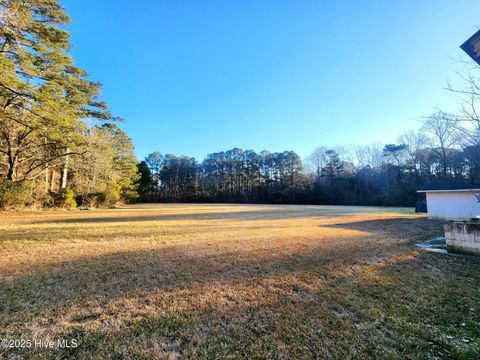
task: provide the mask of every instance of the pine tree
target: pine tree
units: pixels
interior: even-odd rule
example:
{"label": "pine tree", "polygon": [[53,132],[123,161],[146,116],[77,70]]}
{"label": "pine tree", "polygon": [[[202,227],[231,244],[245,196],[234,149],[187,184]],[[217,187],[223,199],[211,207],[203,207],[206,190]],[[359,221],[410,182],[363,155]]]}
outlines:
{"label": "pine tree", "polygon": [[62,187],[64,187],[68,172],[69,156],[79,153],[78,145],[82,143],[85,126],[80,119],[91,118],[107,120],[112,118],[105,103],[98,100],[101,85],[88,80],[86,72],[75,66],[73,60],[69,54],[70,47],[69,34],[63,27],[69,22],[69,18],[57,0],[0,0],[0,171],[8,180],[17,181],[36,178],[44,173],[48,184],[48,167],[54,165],[63,166]]}

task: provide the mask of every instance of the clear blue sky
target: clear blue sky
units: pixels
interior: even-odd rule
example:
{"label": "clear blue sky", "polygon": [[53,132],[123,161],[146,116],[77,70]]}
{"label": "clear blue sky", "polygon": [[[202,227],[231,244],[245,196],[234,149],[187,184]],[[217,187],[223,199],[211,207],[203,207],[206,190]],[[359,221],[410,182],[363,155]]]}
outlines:
{"label": "clear blue sky", "polygon": [[127,119],[121,126],[132,137],[139,160],[152,151],[191,155],[200,160],[208,153],[238,147],[246,149],[279,151],[294,150],[303,157],[318,145],[382,143],[393,142],[404,129],[417,127],[417,117],[434,111],[436,107],[448,110],[455,107],[455,100],[444,89],[448,80],[455,81],[459,65],[454,60],[463,57],[459,45],[480,26],[480,0],[337,1],[245,0],[240,1],[64,0],[63,4],[73,21],[70,27],[76,62],[90,74],[92,79],[103,83],[104,98],[114,113]]}

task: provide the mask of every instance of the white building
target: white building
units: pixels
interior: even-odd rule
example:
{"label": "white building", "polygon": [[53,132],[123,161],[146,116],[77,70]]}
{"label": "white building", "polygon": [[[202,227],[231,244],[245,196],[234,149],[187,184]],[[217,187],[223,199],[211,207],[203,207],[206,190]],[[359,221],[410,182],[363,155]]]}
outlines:
{"label": "white building", "polygon": [[429,219],[454,220],[471,220],[480,215],[480,184],[473,184],[467,181],[457,180],[452,181],[433,181],[421,186],[417,192],[426,194],[427,207]]}

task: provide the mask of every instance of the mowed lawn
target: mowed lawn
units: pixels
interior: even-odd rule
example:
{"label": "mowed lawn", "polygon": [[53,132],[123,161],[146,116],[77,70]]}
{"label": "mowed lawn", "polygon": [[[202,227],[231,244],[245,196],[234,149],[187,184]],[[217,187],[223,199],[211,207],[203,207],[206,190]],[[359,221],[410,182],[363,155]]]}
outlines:
{"label": "mowed lawn", "polygon": [[413,244],[442,234],[442,223],[428,220],[408,209],[321,206],[168,204],[127,206],[119,210],[0,212],[0,338],[42,340],[77,339],[79,347],[62,349],[0,349],[0,358],[87,358],[106,359],[194,358],[361,359],[411,359],[456,358],[471,359],[480,358],[480,258],[441,255],[419,251]]}

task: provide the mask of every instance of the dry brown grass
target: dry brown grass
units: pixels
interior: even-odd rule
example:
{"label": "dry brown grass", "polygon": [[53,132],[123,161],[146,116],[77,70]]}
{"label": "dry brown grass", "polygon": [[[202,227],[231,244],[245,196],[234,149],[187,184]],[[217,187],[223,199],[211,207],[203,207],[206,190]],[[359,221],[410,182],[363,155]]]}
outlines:
{"label": "dry brown grass", "polygon": [[23,212],[0,213],[0,338],[49,339],[78,339],[79,347],[72,349],[0,349],[0,357],[13,358],[261,358],[466,358],[480,357],[480,259],[419,252],[412,244],[441,234],[441,223],[429,221],[405,210],[353,207],[230,205],[139,205],[110,210]]}

